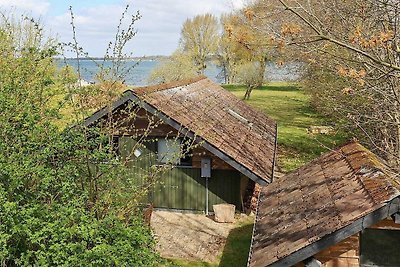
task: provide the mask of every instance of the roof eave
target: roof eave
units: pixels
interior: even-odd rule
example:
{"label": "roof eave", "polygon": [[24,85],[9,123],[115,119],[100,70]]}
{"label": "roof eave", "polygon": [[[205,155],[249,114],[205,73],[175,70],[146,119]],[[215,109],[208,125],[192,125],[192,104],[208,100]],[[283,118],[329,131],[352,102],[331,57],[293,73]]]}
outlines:
{"label": "roof eave", "polygon": [[132,91],[129,90],[124,92],[122,97],[116,101],[110,106],[106,106],[96,112],[89,117],[84,120],[83,125],[87,127],[91,126],[92,124],[107,114],[111,113],[119,107],[129,101],[133,101],[132,95],[133,95]]}

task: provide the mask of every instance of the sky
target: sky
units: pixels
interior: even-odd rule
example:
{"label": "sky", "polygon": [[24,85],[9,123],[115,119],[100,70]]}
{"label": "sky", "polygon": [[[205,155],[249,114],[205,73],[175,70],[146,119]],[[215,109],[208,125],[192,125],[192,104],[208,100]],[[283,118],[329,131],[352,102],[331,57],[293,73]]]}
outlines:
{"label": "sky", "polygon": [[78,43],[92,57],[103,57],[108,43],[113,40],[120,17],[127,4],[129,4],[131,13],[135,13],[138,9],[142,17],[135,25],[138,34],[127,46],[127,52],[132,52],[134,56],[169,55],[178,47],[181,26],[185,20],[199,14],[212,13],[218,17],[222,14],[243,7],[245,0],[0,0],[0,10],[12,10],[16,12],[26,13],[41,20],[49,34],[54,35],[62,42],[68,42],[72,41],[71,19],[69,11],[69,5],[73,8]]}

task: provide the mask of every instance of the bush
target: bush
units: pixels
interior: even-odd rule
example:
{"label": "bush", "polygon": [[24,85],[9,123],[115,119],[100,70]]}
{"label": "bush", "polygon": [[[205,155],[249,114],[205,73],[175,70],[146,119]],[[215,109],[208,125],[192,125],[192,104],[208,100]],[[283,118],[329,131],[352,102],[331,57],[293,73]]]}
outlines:
{"label": "bush", "polygon": [[[58,46],[53,42],[44,40],[42,29],[32,20],[12,21],[3,16],[0,25],[0,110],[0,266],[158,266],[162,261],[154,249],[154,242],[148,228],[142,221],[142,214],[134,208],[135,190],[124,176],[114,175],[122,172],[124,166],[116,165],[103,169],[101,176],[90,169],[91,162],[112,156],[108,146],[91,147],[100,139],[92,138],[102,133],[76,126],[58,127],[57,120],[62,117],[61,110],[68,108],[75,108],[68,86],[72,80],[66,80],[58,72],[53,59],[57,52]],[[82,118],[82,109],[76,108],[69,115],[78,114],[77,118]],[[33,38],[23,38],[20,33]],[[111,178],[114,183],[110,186]],[[75,95],[80,93],[77,89]]]}
{"label": "bush", "polygon": [[0,228],[1,232],[0,239],[0,256],[3,266],[116,266],[155,266],[162,260],[154,252],[153,241],[148,228],[139,220],[131,220],[128,224],[111,214],[100,221],[93,215],[88,212],[78,203],[74,206],[68,206],[56,204],[49,205],[35,204],[28,204],[21,206],[16,202],[10,202],[5,199],[4,194],[0,194],[4,197],[0,198]]}

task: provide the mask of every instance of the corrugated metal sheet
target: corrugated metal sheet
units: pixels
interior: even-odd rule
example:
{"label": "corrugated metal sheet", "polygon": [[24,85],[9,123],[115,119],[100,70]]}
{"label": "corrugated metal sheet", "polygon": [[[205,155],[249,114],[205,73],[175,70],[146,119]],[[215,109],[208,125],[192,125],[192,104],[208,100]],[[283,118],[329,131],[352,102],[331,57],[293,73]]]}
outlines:
{"label": "corrugated metal sheet", "polygon": [[250,266],[267,266],[321,239],[331,233],[342,228],[382,207],[389,201],[400,195],[393,183],[393,179],[385,170],[384,164],[373,154],[358,143],[350,143],[326,154],[276,181],[262,190],[260,197],[249,263]]}

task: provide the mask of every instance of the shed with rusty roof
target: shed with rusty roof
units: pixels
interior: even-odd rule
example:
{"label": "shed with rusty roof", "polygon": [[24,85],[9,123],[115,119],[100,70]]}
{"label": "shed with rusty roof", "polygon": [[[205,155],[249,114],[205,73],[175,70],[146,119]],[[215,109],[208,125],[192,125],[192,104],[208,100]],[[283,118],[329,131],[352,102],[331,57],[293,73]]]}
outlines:
{"label": "shed with rusty roof", "polygon": [[260,195],[249,258],[249,266],[253,267],[268,266],[290,266],[307,261],[308,266],[321,266],[312,264],[319,262],[326,266],[360,266],[359,232],[399,212],[400,204],[400,193],[398,189],[399,183],[381,160],[358,143],[352,142],[325,154],[293,172],[275,181],[270,185],[263,188]]}
{"label": "shed with rusty roof", "polygon": [[[254,187],[254,183],[265,185],[272,182],[276,149],[276,123],[271,119],[261,112],[251,107],[220,86],[205,77],[199,77],[194,79],[159,85],[137,88],[124,92],[121,98],[110,105],[98,111],[85,120],[84,124],[89,127],[103,123],[108,125],[112,124],[115,128],[114,135],[118,142],[126,147],[134,147],[131,143],[144,134],[158,141],[146,144],[146,150],[155,163],[166,146],[173,147],[177,145],[182,147],[187,140],[194,141],[197,145],[191,152],[189,157],[178,159],[174,165],[174,168],[163,175],[163,183],[151,192],[151,200],[157,207],[183,209],[205,210],[205,202],[210,209],[212,204],[225,203],[234,204],[238,210],[242,210],[244,203],[248,197],[246,193]],[[211,163],[211,177],[206,179],[202,178],[201,170],[202,164]],[[149,122],[153,122],[153,127],[149,129]],[[127,153],[125,148],[122,153]]]}

